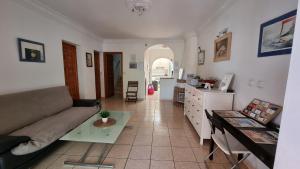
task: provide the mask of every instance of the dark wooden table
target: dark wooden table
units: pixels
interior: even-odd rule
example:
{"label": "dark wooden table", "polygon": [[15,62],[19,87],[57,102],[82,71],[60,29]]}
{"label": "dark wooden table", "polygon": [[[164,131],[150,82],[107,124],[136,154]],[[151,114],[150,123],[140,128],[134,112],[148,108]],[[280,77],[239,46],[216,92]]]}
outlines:
{"label": "dark wooden table", "polygon": [[[260,144],[256,143],[253,141],[242,132],[241,132],[240,128],[235,127],[233,126],[222,117],[218,115],[215,111],[211,111],[213,112],[213,117],[218,119],[222,122],[225,129],[240,142],[251,152],[258,158],[267,166],[272,169],[273,168],[275,157],[277,144]],[[260,130],[273,131],[277,131],[273,128],[268,127],[264,128],[243,128],[241,129],[254,130]],[[212,140],[211,143],[211,152],[214,146],[214,142]]]}

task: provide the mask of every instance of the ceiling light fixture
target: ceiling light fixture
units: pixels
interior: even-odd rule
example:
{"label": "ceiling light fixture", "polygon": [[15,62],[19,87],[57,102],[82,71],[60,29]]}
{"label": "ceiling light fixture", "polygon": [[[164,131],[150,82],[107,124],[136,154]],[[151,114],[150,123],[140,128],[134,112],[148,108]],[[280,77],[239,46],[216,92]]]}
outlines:
{"label": "ceiling light fixture", "polygon": [[144,14],[144,12],[145,12],[150,9],[152,2],[151,0],[126,0],[127,5],[131,12],[138,14],[140,16]]}

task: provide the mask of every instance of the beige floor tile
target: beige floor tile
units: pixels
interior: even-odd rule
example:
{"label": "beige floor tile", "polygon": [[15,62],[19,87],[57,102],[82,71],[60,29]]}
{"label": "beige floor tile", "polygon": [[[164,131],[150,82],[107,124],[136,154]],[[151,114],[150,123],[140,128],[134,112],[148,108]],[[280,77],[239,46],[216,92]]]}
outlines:
{"label": "beige floor tile", "polygon": [[169,147],[152,147],[151,160],[173,160],[173,158],[172,149]]}
{"label": "beige floor tile", "polygon": [[131,134],[122,133],[119,137],[116,143],[116,144],[123,145],[132,145],[136,136]]}
{"label": "beige floor tile", "polygon": [[150,160],[134,160],[128,159],[128,161],[127,161],[125,169],[149,169],[150,164]]}
{"label": "beige floor tile", "polygon": [[[197,148],[192,148],[196,158],[198,162],[203,163],[205,158],[206,158],[209,153],[209,148],[204,146],[203,147]],[[228,161],[225,156],[221,150],[219,150],[214,154],[214,158],[211,162],[211,160],[207,160],[207,163],[228,163]]]}
{"label": "beige floor tile", "polygon": [[68,160],[69,161],[78,161],[80,158],[80,156],[73,156],[63,155],[50,165],[47,169],[71,169],[74,167],[72,166],[64,165],[64,162]]}
{"label": "beige floor tile", "polygon": [[49,167],[53,163],[63,155],[57,154],[52,154],[50,155],[46,158],[45,158],[41,161],[32,167],[32,169],[45,169]]}
{"label": "beige floor tile", "polygon": [[[123,159],[111,158],[106,158],[103,163],[104,164],[112,164],[114,165],[114,169],[124,169],[127,159]],[[105,168],[98,168],[101,169],[107,169]]]}
{"label": "beige floor tile", "polygon": [[187,139],[187,137],[170,137],[171,145],[174,147],[190,147],[189,143]]}
{"label": "beige floor tile", "polygon": [[174,161],[192,162],[196,162],[196,159],[194,155],[193,150],[190,148],[174,147],[173,146],[172,151],[173,151]]}
{"label": "beige floor tile", "polygon": [[190,137],[187,138],[187,139],[191,147],[196,148],[197,148],[201,147],[200,140],[200,138]]}
{"label": "beige floor tile", "polygon": [[170,139],[168,136],[158,136],[154,135],[153,138],[152,146],[166,147],[170,147],[171,146]]}
{"label": "beige floor tile", "polygon": [[154,126],[153,119],[154,121],[154,116],[145,116],[143,119],[143,121],[140,125],[139,127],[148,128],[153,128]]}
{"label": "beige floor tile", "polygon": [[128,126],[124,128],[122,132],[122,134],[129,135],[136,135],[138,131],[138,127],[136,126]]}
{"label": "beige floor tile", "polygon": [[207,164],[203,163],[200,163],[199,165],[201,169],[225,169],[223,165],[221,164],[217,164],[211,163]]}
{"label": "beige floor tile", "polygon": [[104,146],[104,144],[94,144],[89,153],[88,152],[88,156],[100,156],[103,150]]}
{"label": "beige floor tile", "polygon": [[151,151],[151,146],[133,146],[130,153],[129,158],[132,159],[148,160],[150,159]]}
{"label": "beige floor tile", "polygon": [[171,137],[186,137],[185,131],[182,129],[169,129],[169,133]]}
{"label": "beige floor tile", "polygon": [[71,148],[74,143],[75,142],[66,142],[64,143],[57,148],[53,153],[54,154],[60,154],[61,155],[66,154],[67,151]]}
{"label": "beige floor tile", "polygon": [[131,146],[127,145],[114,145],[111,150],[108,154],[107,157],[114,158],[128,158],[128,156],[130,152]]}
{"label": "beige floor tile", "polygon": [[76,143],[74,142],[70,148],[65,154],[68,155],[83,155],[87,150],[91,143],[82,143],[76,142]]}
{"label": "beige floor tile", "polygon": [[175,162],[175,168],[178,169],[200,169],[200,165],[199,167],[198,163],[194,162]]}
{"label": "beige floor tile", "polygon": [[144,136],[144,135],[148,136],[148,135],[152,136],[153,134],[153,127],[148,128],[142,127],[138,129],[138,131],[137,135],[140,136]]}
{"label": "beige floor tile", "polygon": [[174,164],[174,162],[172,161],[156,161],[152,160],[151,163],[150,169],[175,169]]}
{"label": "beige floor tile", "polygon": [[154,128],[153,135],[156,136],[169,136],[169,133],[168,128]]}
{"label": "beige floor tile", "polygon": [[133,144],[133,145],[138,146],[151,146],[152,142],[152,136],[148,135],[144,135],[146,136],[136,136],[135,140]]}

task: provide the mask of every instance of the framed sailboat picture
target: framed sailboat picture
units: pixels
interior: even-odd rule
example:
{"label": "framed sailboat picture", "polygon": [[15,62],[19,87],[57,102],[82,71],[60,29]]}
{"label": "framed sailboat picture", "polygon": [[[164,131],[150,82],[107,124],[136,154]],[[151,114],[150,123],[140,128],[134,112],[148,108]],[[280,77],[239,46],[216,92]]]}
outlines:
{"label": "framed sailboat picture", "polygon": [[260,30],[260,35],[258,51],[258,57],[264,57],[278,55],[290,54],[292,50],[293,43],[294,31],[296,21],[297,9],[286,14],[271,20],[267,22],[262,24]]}

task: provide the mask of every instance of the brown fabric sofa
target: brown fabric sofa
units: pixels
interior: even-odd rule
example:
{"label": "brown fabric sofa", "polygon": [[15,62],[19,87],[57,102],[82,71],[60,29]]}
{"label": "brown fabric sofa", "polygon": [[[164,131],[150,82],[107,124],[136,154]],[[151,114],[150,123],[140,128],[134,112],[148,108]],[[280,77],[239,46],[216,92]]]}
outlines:
{"label": "brown fabric sofa", "polygon": [[64,86],[56,87],[32,91],[18,93],[5,95],[0,96],[0,169],[15,169],[28,168],[38,157],[47,152],[55,144],[57,140],[69,131],[76,127],[93,115],[99,111],[100,102],[96,100],[77,100],[73,101],[68,91],[68,88]]}

